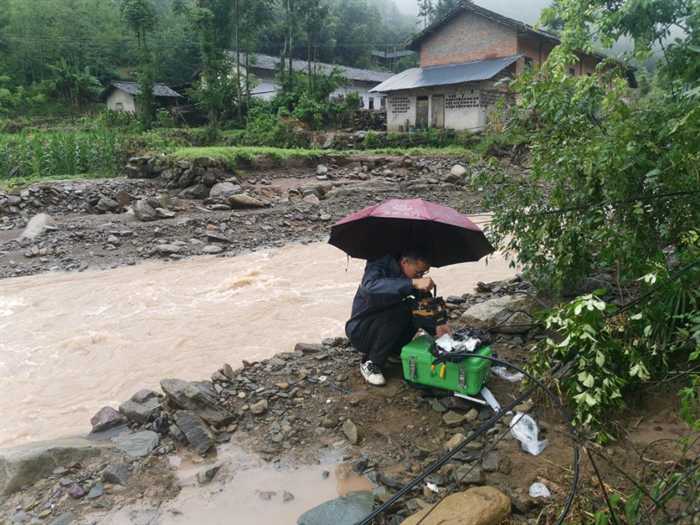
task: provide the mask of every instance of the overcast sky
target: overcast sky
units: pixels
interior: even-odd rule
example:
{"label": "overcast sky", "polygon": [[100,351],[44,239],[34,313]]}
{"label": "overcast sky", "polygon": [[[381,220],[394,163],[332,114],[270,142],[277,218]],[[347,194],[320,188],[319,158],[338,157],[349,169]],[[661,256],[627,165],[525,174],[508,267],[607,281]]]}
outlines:
{"label": "overcast sky", "polygon": [[[551,0],[474,0],[477,4],[506,16],[531,24],[537,22],[541,9],[549,4]],[[417,0],[395,0],[400,9],[407,13],[416,15],[417,9]]]}

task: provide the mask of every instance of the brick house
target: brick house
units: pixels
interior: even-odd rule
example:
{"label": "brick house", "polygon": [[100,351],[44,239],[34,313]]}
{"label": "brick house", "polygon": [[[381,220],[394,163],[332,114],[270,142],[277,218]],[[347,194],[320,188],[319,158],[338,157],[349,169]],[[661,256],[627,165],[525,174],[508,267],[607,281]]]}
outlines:
{"label": "brick house", "polygon": [[[519,21],[508,18],[465,0],[443,18],[437,20],[415,37],[408,47],[419,53],[420,67],[407,70],[392,77],[371,91],[387,95],[387,126],[389,131],[407,131],[411,129],[428,127],[478,131],[485,127],[489,110],[497,100],[506,96],[507,88],[502,80],[519,74],[527,67],[542,63],[560,41],[556,36]],[[570,73],[577,75],[590,74],[604,57],[600,55],[581,55],[579,63],[571,67]]]}

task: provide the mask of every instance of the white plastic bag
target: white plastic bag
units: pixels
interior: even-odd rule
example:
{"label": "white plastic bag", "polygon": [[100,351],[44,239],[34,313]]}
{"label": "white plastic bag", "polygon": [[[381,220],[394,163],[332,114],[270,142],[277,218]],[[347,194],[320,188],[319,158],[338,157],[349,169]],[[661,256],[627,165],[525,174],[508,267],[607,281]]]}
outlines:
{"label": "white plastic bag", "polygon": [[491,371],[497,376],[507,381],[512,382],[519,382],[524,379],[524,375],[520,372],[516,373],[509,373],[506,367],[497,366],[495,367],[491,367]]}
{"label": "white plastic bag", "polygon": [[495,397],[487,387],[483,387],[480,393],[483,398],[489,406],[495,413],[499,413],[502,407]]}
{"label": "white plastic bag", "polygon": [[540,454],[548,445],[548,440],[538,441],[539,429],[533,418],[526,414],[520,412],[516,412],[510,424],[511,434],[521,443],[521,447],[524,451],[536,456]]}
{"label": "white plastic bag", "polygon": [[532,484],[529,488],[529,496],[533,498],[551,498],[551,493],[547,487],[543,483],[537,482]]}

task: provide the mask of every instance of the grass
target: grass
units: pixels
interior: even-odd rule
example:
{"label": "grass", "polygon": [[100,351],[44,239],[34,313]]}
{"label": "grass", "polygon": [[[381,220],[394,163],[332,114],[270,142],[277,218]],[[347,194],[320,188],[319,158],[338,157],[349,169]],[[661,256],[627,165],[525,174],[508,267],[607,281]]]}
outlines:
{"label": "grass", "polygon": [[11,192],[17,192],[36,183],[56,181],[89,180],[114,177],[111,173],[88,173],[83,174],[44,176],[16,177],[8,178],[0,178],[0,191]]}
{"label": "grass", "polygon": [[231,166],[235,166],[240,163],[250,161],[257,157],[265,156],[281,162],[290,159],[311,159],[318,160],[323,158],[359,155],[405,156],[448,157],[459,157],[472,156],[472,152],[462,147],[456,146],[437,148],[424,147],[404,148],[387,148],[363,150],[338,150],[264,147],[222,147],[189,147],[176,149],[171,154],[172,158],[185,160],[206,157],[224,161]]}

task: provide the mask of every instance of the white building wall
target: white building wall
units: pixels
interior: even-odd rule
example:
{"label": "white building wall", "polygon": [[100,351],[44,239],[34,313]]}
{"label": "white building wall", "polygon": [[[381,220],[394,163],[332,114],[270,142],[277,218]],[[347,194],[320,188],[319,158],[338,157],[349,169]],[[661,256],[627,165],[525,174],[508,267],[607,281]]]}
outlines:
{"label": "white building wall", "polygon": [[411,128],[415,127],[416,121],[416,101],[417,95],[410,92],[399,92],[389,96],[387,102],[387,127],[388,131],[407,131]]}
{"label": "white building wall", "polygon": [[432,122],[433,110],[432,95],[443,95],[445,99],[445,128],[459,131],[463,130],[476,131],[482,130],[486,124],[488,108],[482,107],[479,86],[475,85],[465,85],[457,87],[433,88],[399,92],[389,95],[387,102],[387,131],[408,131],[416,127],[416,116],[417,98],[425,96],[429,97],[429,122]]}
{"label": "white building wall", "polygon": [[116,111],[123,111],[131,113],[136,113],[136,107],[134,96],[119,89],[114,89],[107,99],[107,106],[109,110]]}

